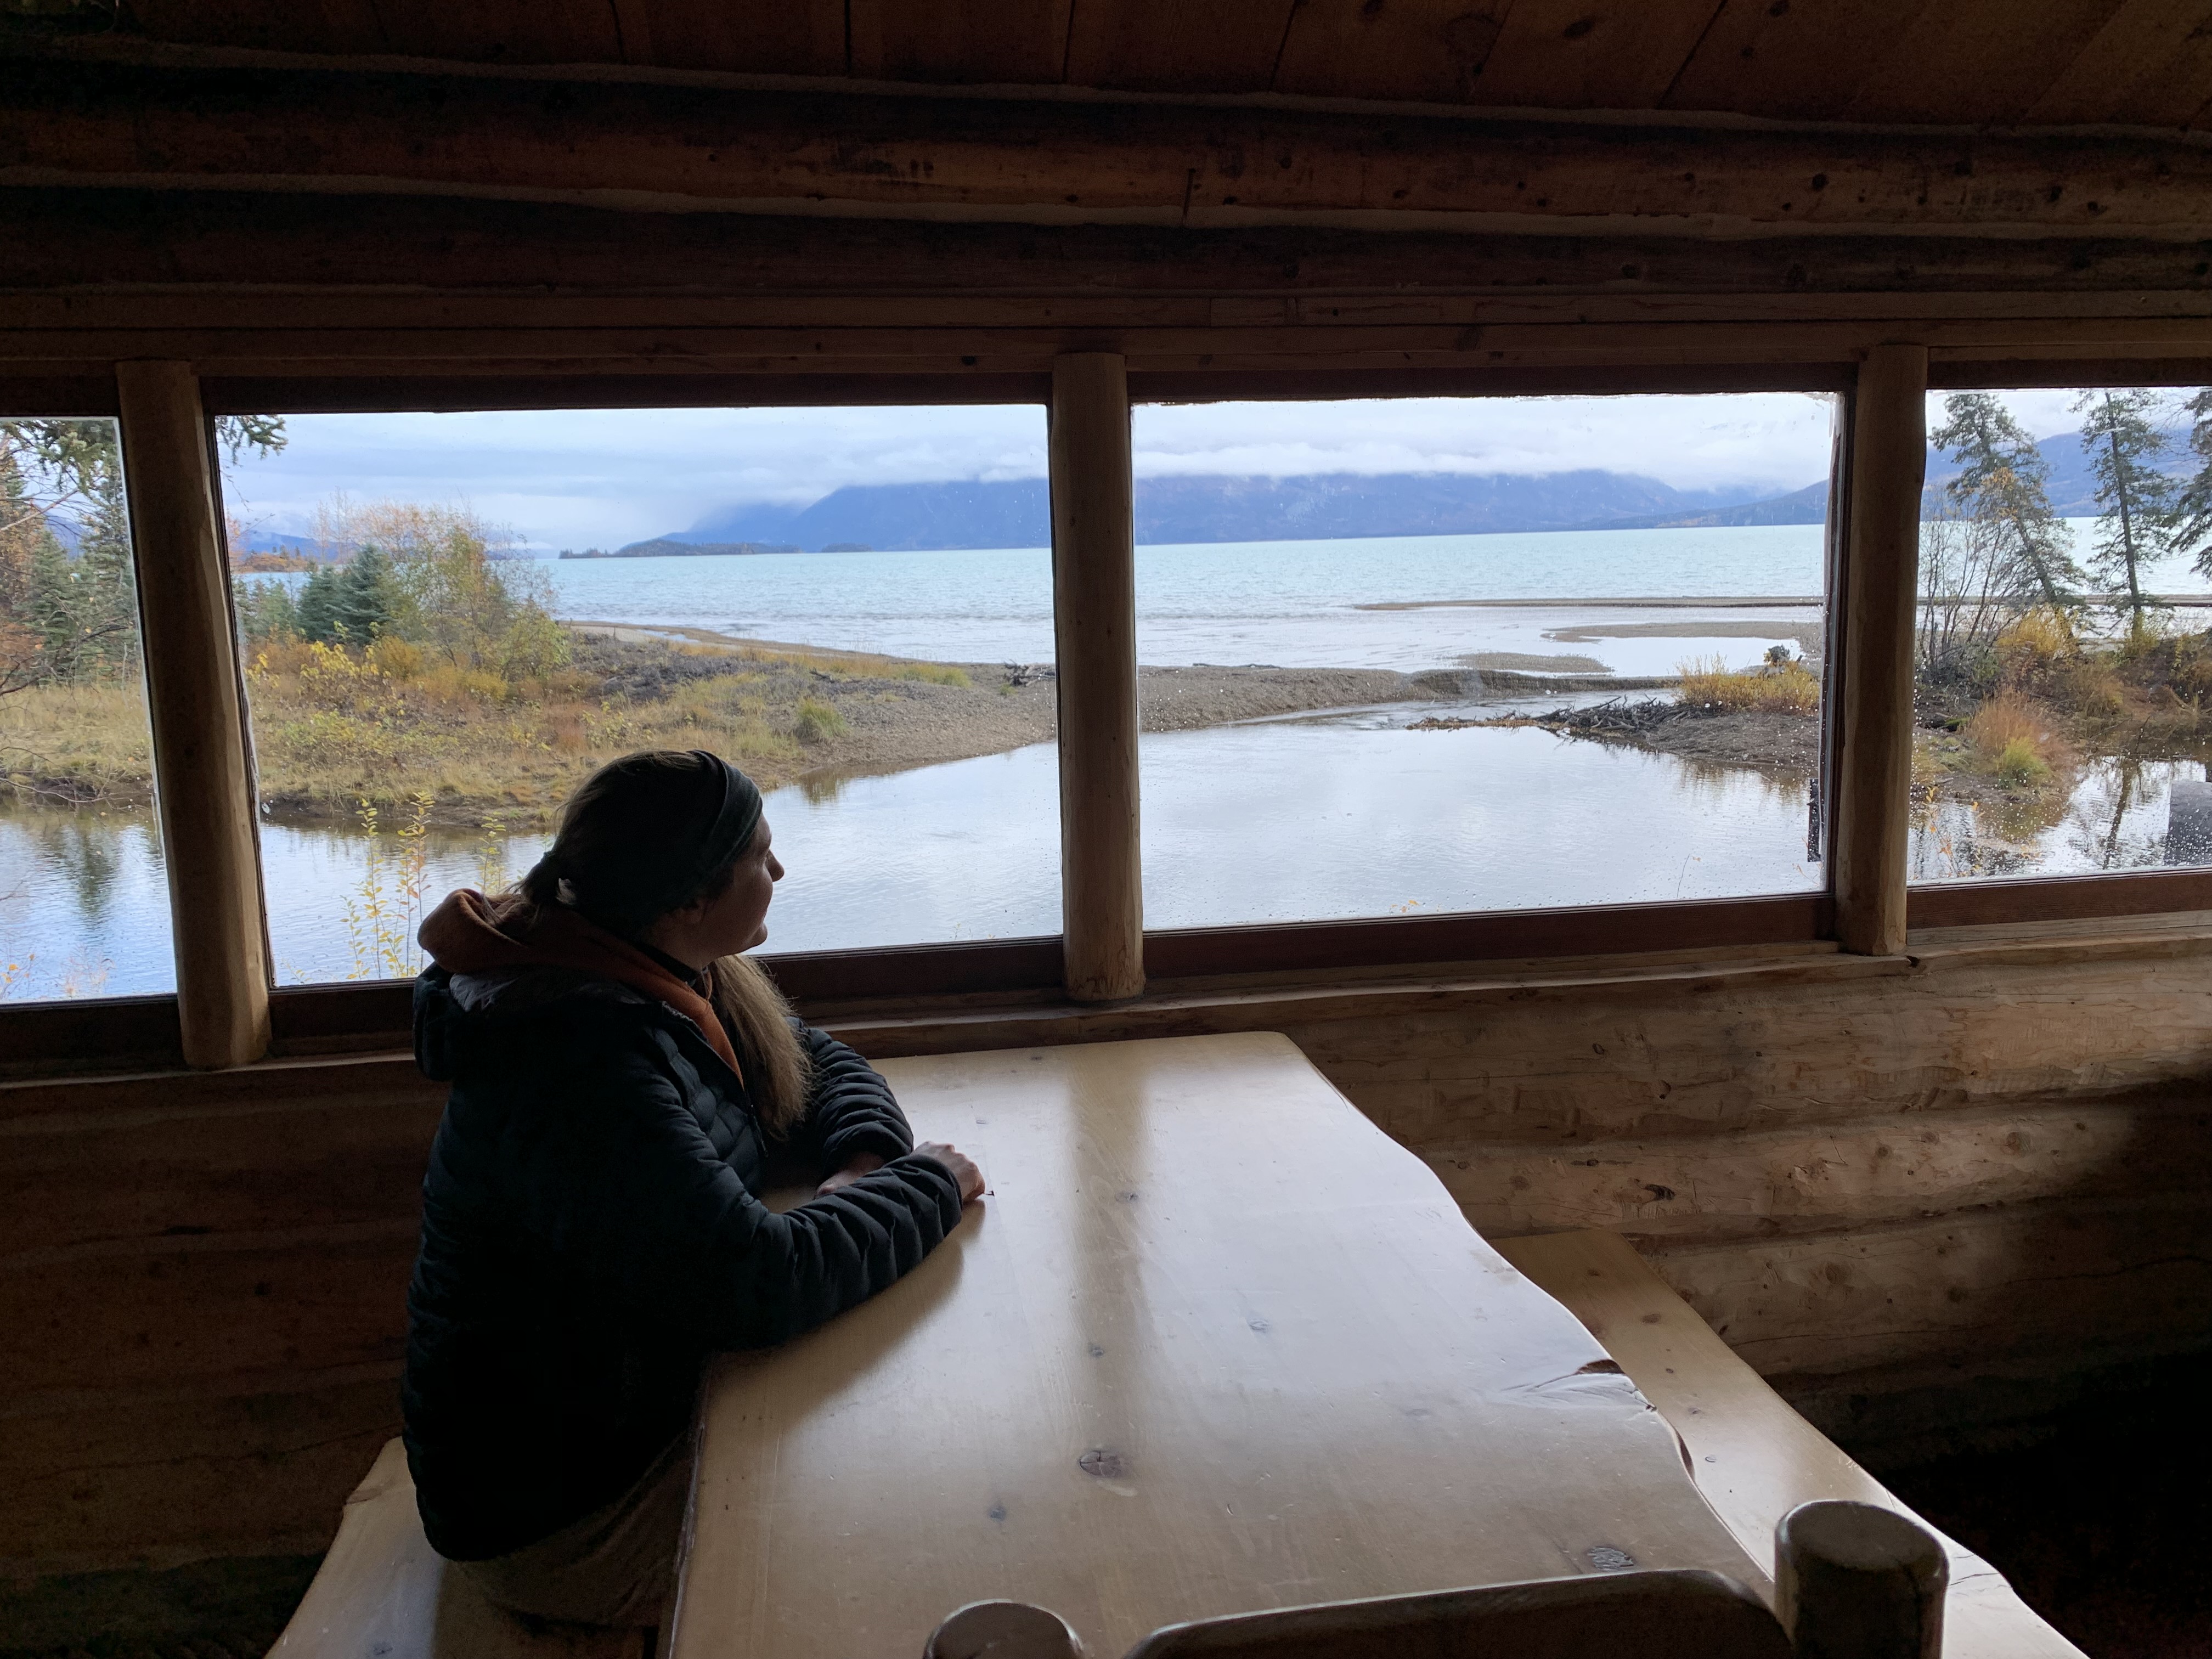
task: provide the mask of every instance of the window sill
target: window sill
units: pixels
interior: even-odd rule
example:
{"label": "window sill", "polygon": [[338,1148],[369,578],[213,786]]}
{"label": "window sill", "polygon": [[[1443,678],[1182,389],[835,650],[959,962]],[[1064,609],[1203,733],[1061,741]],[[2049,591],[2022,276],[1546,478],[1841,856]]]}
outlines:
{"label": "window sill", "polygon": [[[1062,999],[1056,938],[764,957],[807,1019],[880,1042],[921,1041],[925,1030],[975,1045],[1007,1042],[1090,1040],[1043,1033],[1169,1034],[1177,1021],[1231,1001],[1291,1000],[1308,1007],[1334,999],[1381,1012],[1384,999],[1593,983],[1812,972],[1825,975],[1895,973],[1968,956],[2024,960],[2072,955],[2186,954],[2212,947],[2212,870],[1913,889],[1907,953],[1895,957],[1846,957],[1827,940],[1828,901],[1820,895],[1661,905],[1194,930],[1147,935],[1148,990],[1126,1004],[1078,1005]],[[0,1010],[0,1079],[168,1072],[182,1066],[173,996],[28,1004]],[[272,1064],[408,1050],[412,981],[282,988],[272,994]]]}

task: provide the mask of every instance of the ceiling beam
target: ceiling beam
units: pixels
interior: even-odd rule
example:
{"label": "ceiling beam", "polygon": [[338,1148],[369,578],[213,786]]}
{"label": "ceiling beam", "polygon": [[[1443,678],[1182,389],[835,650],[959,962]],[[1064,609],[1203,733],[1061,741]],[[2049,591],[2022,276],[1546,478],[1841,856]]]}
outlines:
{"label": "ceiling beam", "polygon": [[1638,300],[1740,295],[1880,296],[1927,306],[1933,296],[2052,295],[2171,296],[2212,290],[2212,250],[2190,243],[2069,238],[1996,242],[1968,237],[1782,237],[1729,241],[1664,237],[1475,236],[1426,232],[1382,239],[1344,230],[1267,227],[1193,231],[1139,226],[1036,226],[617,211],[563,205],[428,197],[47,188],[0,190],[0,286],[20,319],[27,295],[83,292],[83,297],[211,293],[242,288],[331,293],[362,323],[380,314],[370,295],[477,295],[535,297],[558,314],[558,296],[866,295],[1045,295],[1149,302],[1188,296],[1291,296],[1307,308],[1340,295],[1385,296],[1399,307],[1431,295]]}
{"label": "ceiling beam", "polygon": [[21,57],[0,64],[0,185],[456,196],[679,211],[1060,224],[1127,224],[1217,228],[1282,225],[1376,230],[1752,239],[1863,235],[2185,241],[2212,237],[2212,149],[2191,139],[2096,133],[1958,134],[1368,113],[1249,106],[949,98],[328,70],[95,64]]}

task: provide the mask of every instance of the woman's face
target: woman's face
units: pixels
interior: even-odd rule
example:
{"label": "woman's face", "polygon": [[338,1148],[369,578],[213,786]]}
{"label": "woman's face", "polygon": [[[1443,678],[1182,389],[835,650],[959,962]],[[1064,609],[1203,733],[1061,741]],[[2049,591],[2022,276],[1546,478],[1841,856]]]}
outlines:
{"label": "woman's face", "polygon": [[782,878],[783,868],[772,852],[769,827],[764,818],[738,860],[730,883],[719,895],[663,915],[643,935],[647,942],[697,969],[720,957],[753,948],[767,939],[766,916],[775,882]]}
{"label": "woman's face", "polygon": [[784,874],[783,867],[773,853],[770,827],[763,817],[738,862],[733,876],[722,894],[702,905],[702,945],[713,945],[710,958],[755,948],[768,938],[766,918],[773,896],[774,885]]}

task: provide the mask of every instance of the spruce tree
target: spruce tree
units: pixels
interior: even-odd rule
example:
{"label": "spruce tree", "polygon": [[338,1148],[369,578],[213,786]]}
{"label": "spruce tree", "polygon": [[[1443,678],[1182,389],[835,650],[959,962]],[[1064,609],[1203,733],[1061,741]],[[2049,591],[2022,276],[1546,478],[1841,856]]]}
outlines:
{"label": "spruce tree", "polygon": [[2118,608],[2127,613],[2130,636],[2142,635],[2148,606],[2142,584],[2142,568],[2169,550],[2179,523],[2178,483],[2159,466],[2169,445],[2156,424],[2160,399],[2154,389],[2086,389],[2073,406],[2085,416],[2081,441],[2090,459],[2101,513],[2090,562],[2101,579],[2126,591]]}
{"label": "spruce tree", "polygon": [[133,560],[121,467],[111,430],[106,461],[93,476],[75,562],[79,592],[76,606],[78,672],[130,674],[137,670],[139,629]]}
{"label": "spruce tree", "polygon": [[37,579],[35,566],[41,550],[53,539],[33,499],[15,453],[0,445],[0,696],[42,682],[48,672],[42,630],[33,612]]}
{"label": "spruce tree", "polygon": [[252,642],[296,635],[300,630],[296,607],[289,586],[282,581],[264,580],[251,583],[233,578],[234,606],[242,639]]}
{"label": "spruce tree", "polygon": [[2199,388],[2185,406],[2193,418],[2188,445],[2197,463],[2197,471],[2181,485],[2176,502],[2176,521],[2171,543],[2177,550],[2193,552],[2197,572],[2212,577],[2212,387]]}
{"label": "spruce tree", "polygon": [[2069,533],[2052,509],[2047,494],[2048,469],[2032,441],[1994,393],[1961,392],[1946,398],[1945,422],[1933,435],[1932,443],[1963,467],[1945,486],[1946,493],[1967,516],[1992,519],[2003,526],[2008,550],[2041,602],[2058,609],[2072,605],[2081,574],[2069,551]]}
{"label": "spruce tree", "polygon": [[375,546],[364,546],[347,564],[339,578],[333,605],[334,623],[348,642],[364,646],[385,632],[392,617],[395,596],[391,560]]}
{"label": "spruce tree", "polygon": [[391,559],[374,546],[365,546],[343,566],[324,566],[312,574],[297,598],[295,625],[301,636],[311,641],[366,646],[389,628],[396,602],[396,589]]}
{"label": "spruce tree", "polygon": [[30,625],[40,639],[46,670],[51,678],[64,681],[77,678],[80,668],[79,646],[84,631],[81,618],[85,596],[76,560],[49,531],[34,550],[31,562]]}
{"label": "spruce tree", "polygon": [[330,643],[337,637],[339,572],[336,566],[324,565],[313,572],[299,593],[296,608],[297,625],[301,636],[309,642]]}

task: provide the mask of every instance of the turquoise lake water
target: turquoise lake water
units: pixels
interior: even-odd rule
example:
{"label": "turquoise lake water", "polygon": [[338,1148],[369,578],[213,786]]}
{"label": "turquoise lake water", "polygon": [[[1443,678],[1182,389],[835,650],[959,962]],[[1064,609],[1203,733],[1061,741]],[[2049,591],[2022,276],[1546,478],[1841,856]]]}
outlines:
{"label": "turquoise lake water", "polygon": [[[1807,846],[1808,781],[1738,766],[1698,765],[1518,728],[1410,732],[1407,721],[1434,708],[1396,706],[1147,736],[1142,744],[1146,919],[1155,927],[1791,892],[1823,881]],[[1621,674],[1667,674],[1687,657],[1718,654],[1739,666],[1818,622],[1822,580],[1820,526],[1162,546],[1139,550],[1139,657],[1147,663],[1431,668],[1492,650],[1593,657]],[[775,791],[768,805],[789,874],[772,913],[770,951],[1049,933],[1060,926],[1055,753],[1049,744],[969,761]],[[1042,550],[556,562],[545,567],[567,617],[705,627],[764,639],[968,662],[1048,662],[1052,653],[1048,556]],[[158,838],[144,814],[0,809],[0,993],[19,998],[158,992],[174,982]],[[2009,839],[1963,811],[1936,816],[1915,839],[1915,874],[2051,873],[2160,863],[2170,784],[2202,769],[2154,764],[2128,775],[2093,766],[2057,823]],[[343,911],[375,849],[358,831],[269,823],[262,828],[264,878],[278,980],[291,984],[380,975],[386,968]],[[432,837],[422,886],[429,898],[481,878],[474,837]],[[1655,596],[1692,599],[1688,606],[1462,605],[1454,600],[1564,601]],[[1546,638],[1563,629],[1680,626],[1687,637]],[[514,873],[536,858],[542,837],[514,836],[500,850]],[[1705,619],[1771,629],[1747,635],[1697,635]],[[2166,592],[2204,592],[2203,578],[2160,571]],[[1699,605],[1698,598],[1763,598],[1763,606]]]}

